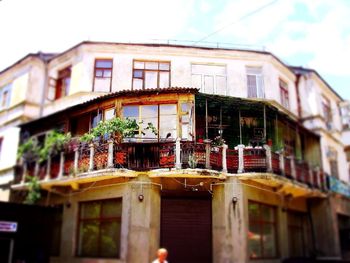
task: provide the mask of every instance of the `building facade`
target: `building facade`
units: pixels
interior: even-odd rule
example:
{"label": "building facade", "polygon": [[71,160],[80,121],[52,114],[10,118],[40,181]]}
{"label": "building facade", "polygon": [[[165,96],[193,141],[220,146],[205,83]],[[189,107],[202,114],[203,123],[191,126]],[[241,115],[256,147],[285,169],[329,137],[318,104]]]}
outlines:
{"label": "building facade", "polygon": [[[46,61],[46,83],[40,118],[20,125],[20,145],[35,141],[35,146],[42,149],[48,144],[50,131],[73,135],[60,151],[51,151],[48,158],[41,159],[33,152],[21,156],[12,187],[11,201],[21,202],[31,184],[26,175],[39,177],[43,204],[62,205],[63,211],[57,236],[57,253],[52,256],[52,262],[150,262],[159,246],[168,247],[170,262],[278,262],[284,259],[308,257],[331,258],[347,257],[350,208],[349,197],[349,163],[346,157],[342,119],[340,107],[344,102],[314,70],[287,66],[270,52],[169,45],[84,42]],[[82,143],[78,138],[87,134],[100,123],[108,123],[115,118],[122,120],[134,120],[139,125],[130,136],[100,136],[89,143]]]}

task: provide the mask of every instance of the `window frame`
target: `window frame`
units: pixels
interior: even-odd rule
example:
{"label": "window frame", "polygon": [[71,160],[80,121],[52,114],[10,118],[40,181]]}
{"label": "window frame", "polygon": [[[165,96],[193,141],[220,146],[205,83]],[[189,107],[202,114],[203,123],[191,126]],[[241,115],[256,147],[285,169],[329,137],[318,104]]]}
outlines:
{"label": "window frame", "polygon": [[[265,97],[265,89],[264,80],[264,76],[263,72],[262,67],[256,66],[246,66],[246,75],[247,93],[247,98],[257,98],[264,99]],[[255,87],[256,97],[252,96],[249,96],[250,90],[249,92],[248,77],[250,76],[254,76],[255,80]],[[258,70],[261,72],[259,73],[252,73],[252,71],[249,72],[249,70],[254,70],[252,69]],[[261,79],[262,87],[259,87],[259,83],[258,78],[260,77]],[[262,94],[259,94],[259,88],[261,88],[262,92]]]}
{"label": "window frame", "polygon": [[[271,225],[274,227],[275,239],[274,237],[275,252],[275,256],[271,257],[265,257],[263,251],[264,253],[264,243],[262,238],[261,237],[259,241],[260,243],[260,247],[262,256],[258,257],[252,257],[248,255],[250,260],[255,260],[276,259],[279,257],[278,234],[278,222],[277,211],[277,207],[272,205],[263,203],[253,200],[248,200],[248,232],[252,223],[259,226],[260,233],[260,237],[263,229],[264,224],[265,225]],[[273,222],[270,222],[262,220],[261,213],[261,207],[267,207],[272,208],[273,212],[274,220]],[[249,216],[249,204],[257,204],[259,207],[259,220],[251,220]],[[249,250],[249,238],[247,238],[248,240],[247,246]]]}
{"label": "window frame", "polygon": [[327,124],[332,123],[333,119],[332,112],[331,100],[326,97],[323,94],[322,97],[322,101],[321,99],[322,107],[322,111],[324,119]]}
{"label": "window frame", "polygon": [[[80,239],[80,228],[81,222],[92,221],[98,221],[99,223],[104,222],[112,221],[112,222],[117,220],[120,224],[120,232],[122,231],[122,227],[123,205],[123,197],[114,197],[112,198],[101,199],[95,200],[89,200],[79,201],[78,204],[78,210],[77,223],[76,234],[75,247],[76,245],[75,252],[75,256],[79,258],[90,258],[113,259],[120,259],[122,235],[120,233],[120,239],[119,241],[120,245],[119,250],[119,254],[115,257],[107,257],[101,256],[101,230],[99,226],[98,237],[98,251],[99,255],[95,256],[89,256],[79,255],[79,245],[81,245],[79,241]],[[109,217],[105,218],[101,217],[102,211],[102,205],[101,205],[104,201],[108,201],[111,200],[117,200],[121,202],[121,215],[117,217]],[[89,218],[81,219],[82,204],[88,203],[92,203],[94,202],[98,202],[100,206],[100,213],[98,218]]]}
{"label": "window frame", "polygon": [[[99,58],[95,58],[94,63],[93,84],[92,90],[94,93],[95,89],[95,79],[109,79],[110,81],[109,87],[109,91],[107,92],[111,92],[112,90],[113,72],[113,66],[114,62],[113,58],[107,58],[97,57]],[[103,76],[105,70],[109,70],[111,71],[111,75],[110,77],[106,77],[102,76],[103,77],[96,76],[96,72],[98,68],[98,70],[103,70]],[[97,62],[102,61],[109,61],[107,60],[111,61],[111,68],[102,67],[97,68]]]}
{"label": "window frame", "polygon": [[[304,226],[304,221],[307,216],[308,215],[304,212],[302,212],[294,210],[288,210],[287,213],[287,219],[288,239],[288,243],[289,241],[288,247],[289,253],[289,257],[293,257],[291,254],[291,245],[290,243],[291,233],[295,232],[293,230],[297,229],[301,231],[302,235],[302,245],[301,243],[302,251],[302,257],[305,257],[306,255],[307,254],[305,249],[307,240],[305,230],[306,232],[306,226]],[[292,214],[294,216],[300,217],[301,221],[301,223],[299,226],[290,222],[290,218],[288,217]],[[296,257],[300,257],[298,256],[293,256]]]}
{"label": "window frame", "polygon": [[287,109],[290,109],[290,101],[289,90],[289,86],[287,82],[280,78],[279,81],[279,85],[280,97],[281,105]]}
{"label": "window frame", "polygon": [[[168,75],[169,83],[168,87],[171,87],[171,61],[169,60],[149,60],[137,59],[133,59],[132,70],[132,78],[131,82],[132,86],[132,90],[134,90],[134,84],[134,79],[137,79],[142,80],[142,87],[140,90],[145,90],[145,72],[148,71],[153,72],[157,72],[157,85],[156,89],[163,89],[159,87],[160,81],[160,73],[163,72],[168,72],[169,76]],[[154,63],[158,63],[158,69],[147,69],[144,67],[143,69],[139,69],[135,68],[135,63],[138,63],[136,62],[146,63],[150,63],[148,62]],[[161,64],[162,63],[168,63],[169,65],[169,69],[167,70],[163,70],[159,69],[159,64]],[[142,71],[142,77],[134,77],[135,70],[136,71]],[[135,90],[139,90],[138,89],[135,89]]]}
{"label": "window frame", "polygon": [[[9,84],[6,84],[0,88],[0,111],[8,109],[10,107],[11,99],[12,83],[7,83]],[[5,92],[7,92],[7,95],[5,105],[1,105],[3,104],[3,97]]]}
{"label": "window frame", "polygon": [[[57,78],[55,81],[55,88],[54,101],[67,96],[69,95],[70,86],[71,82],[71,71],[72,65],[68,66],[59,70],[58,71]],[[64,80],[66,80],[68,77],[70,82],[68,89],[68,93],[66,93],[66,89],[64,93],[62,91]],[[57,95],[58,93],[57,91],[59,83],[60,83],[60,87],[59,88],[61,89],[59,98]]]}

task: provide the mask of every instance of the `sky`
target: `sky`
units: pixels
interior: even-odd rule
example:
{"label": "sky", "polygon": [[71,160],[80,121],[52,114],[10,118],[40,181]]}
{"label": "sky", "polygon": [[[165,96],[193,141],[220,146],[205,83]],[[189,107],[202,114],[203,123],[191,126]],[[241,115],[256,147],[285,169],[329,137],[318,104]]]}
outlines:
{"label": "sky", "polygon": [[[275,54],[287,64],[315,68],[331,86],[344,98],[350,100],[350,0],[200,0],[90,0],[0,0],[0,71],[30,52],[61,52],[84,40],[101,41],[117,41],[144,42],[170,39],[196,41],[203,39],[208,42],[231,43],[238,47],[252,47],[258,49],[265,49]],[[268,6],[257,12],[250,14],[263,6]]]}

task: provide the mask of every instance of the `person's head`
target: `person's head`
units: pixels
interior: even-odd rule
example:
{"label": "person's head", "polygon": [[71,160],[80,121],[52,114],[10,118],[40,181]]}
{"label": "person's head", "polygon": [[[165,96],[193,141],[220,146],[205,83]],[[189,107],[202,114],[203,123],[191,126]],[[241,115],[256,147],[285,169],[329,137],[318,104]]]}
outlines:
{"label": "person's head", "polygon": [[159,250],[158,248],[157,255],[158,259],[160,262],[164,262],[167,258],[168,252],[165,248],[160,248]]}

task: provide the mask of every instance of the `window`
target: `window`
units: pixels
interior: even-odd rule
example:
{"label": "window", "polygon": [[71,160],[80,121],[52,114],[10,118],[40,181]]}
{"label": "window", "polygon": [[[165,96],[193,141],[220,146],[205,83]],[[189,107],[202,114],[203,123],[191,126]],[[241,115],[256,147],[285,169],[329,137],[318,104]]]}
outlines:
{"label": "window", "polygon": [[152,61],[141,61],[135,60],[133,63],[133,81],[132,85],[134,90],[145,89],[163,88],[170,87],[170,62]]}
{"label": "window", "polygon": [[73,136],[79,136],[84,134],[90,130],[92,128],[96,127],[99,122],[101,121],[102,117],[102,115],[100,111],[91,111],[93,112],[86,113],[73,118],[70,121],[70,126],[71,132]]}
{"label": "window", "polygon": [[0,137],[0,159],[1,161],[2,151],[3,141],[3,137]]}
{"label": "window", "polygon": [[249,215],[249,223],[248,242],[249,254],[251,259],[258,258],[273,258],[277,257],[276,237],[277,235],[276,210],[274,207],[250,201],[248,205]]}
{"label": "window", "polygon": [[328,129],[331,129],[332,122],[332,118],[331,103],[329,99],[325,97],[322,97],[322,106],[324,118]]}
{"label": "window", "polygon": [[55,99],[58,99],[65,96],[69,95],[70,84],[71,78],[71,68],[69,67],[66,68],[58,72],[58,76],[56,81],[55,92]]}
{"label": "window", "polygon": [[109,109],[105,109],[104,112],[104,121],[110,120],[114,118],[115,116],[115,108],[107,108]]}
{"label": "window", "polygon": [[287,216],[288,222],[289,254],[290,257],[302,257],[306,256],[306,234],[307,218],[305,214],[304,213],[289,211]]}
{"label": "window", "polygon": [[62,225],[63,206],[61,205],[59,206],[54,208],[53,213],[52,211],[52,216],[51,220],[52,224],[51,231],[52,229],[52,235],[50,241],[51,242],[50,249],[50,256],[54,256],[58,257],[60,254],[61,233]]}
{"label": "window", "polygon": [[102,92],[110,92],[111,90],[111,84],[113,68],[113,60],[111,59],[97,59],[95,60],[94,79],[94,86],[93,91]]}
{"label": "window", "polygon": [[329,161],[331,176],[334,176],[335,178],[339,178],[338,161],[337,162],[338,157],[337,150],[335,148],[331,147],[329,147],[327,152],[327,156]]}
{"label": "window", "polygon": [[11,88],[12,84],[9,84],[0,89],[0,110],[6,109],[10,106],[10,102]]}
{"label": "window", "polygon": [[227,94],[226,79],[226,66],[211,65],[192,64],[192,85],[197,88],[202,92],[210,94],[216,94],[225,95]]}
{"label": "window", "polygon": [[280,80],[279,83],[280,89],[280,93],[281,103],[285,108],[289,109],[289,97],[288,84],[282,80]]}
{"label": "window", "polygon": [[109,200],[84,202],[80,203],[80,207],[78,225],[78,236],[77,255],[84,257],[118,258],[119,258],[120,254],[121,221],[122,209],[122,199],[107,199]]}
{"label": "window", "polygon": [[160,139],[177,138],[177,124],[178,120],[177,115],[177,104],[161,104],[159,105],[148,105],[126,106],[123,107],[123,117],[135,120],[139,123],[141,129],[137,132],[139,138],[147,138],[154,139],[158,137],[150,130],[145,130],[149,122],[157,129],[159,138]]}
{"label": "window", "polygon": [[263,80],[262,69],[258,67],[248,67],[246,68],[247,78],[247,79],[248,98],[263,98],[265,97],[264,90],[264,84]]}

